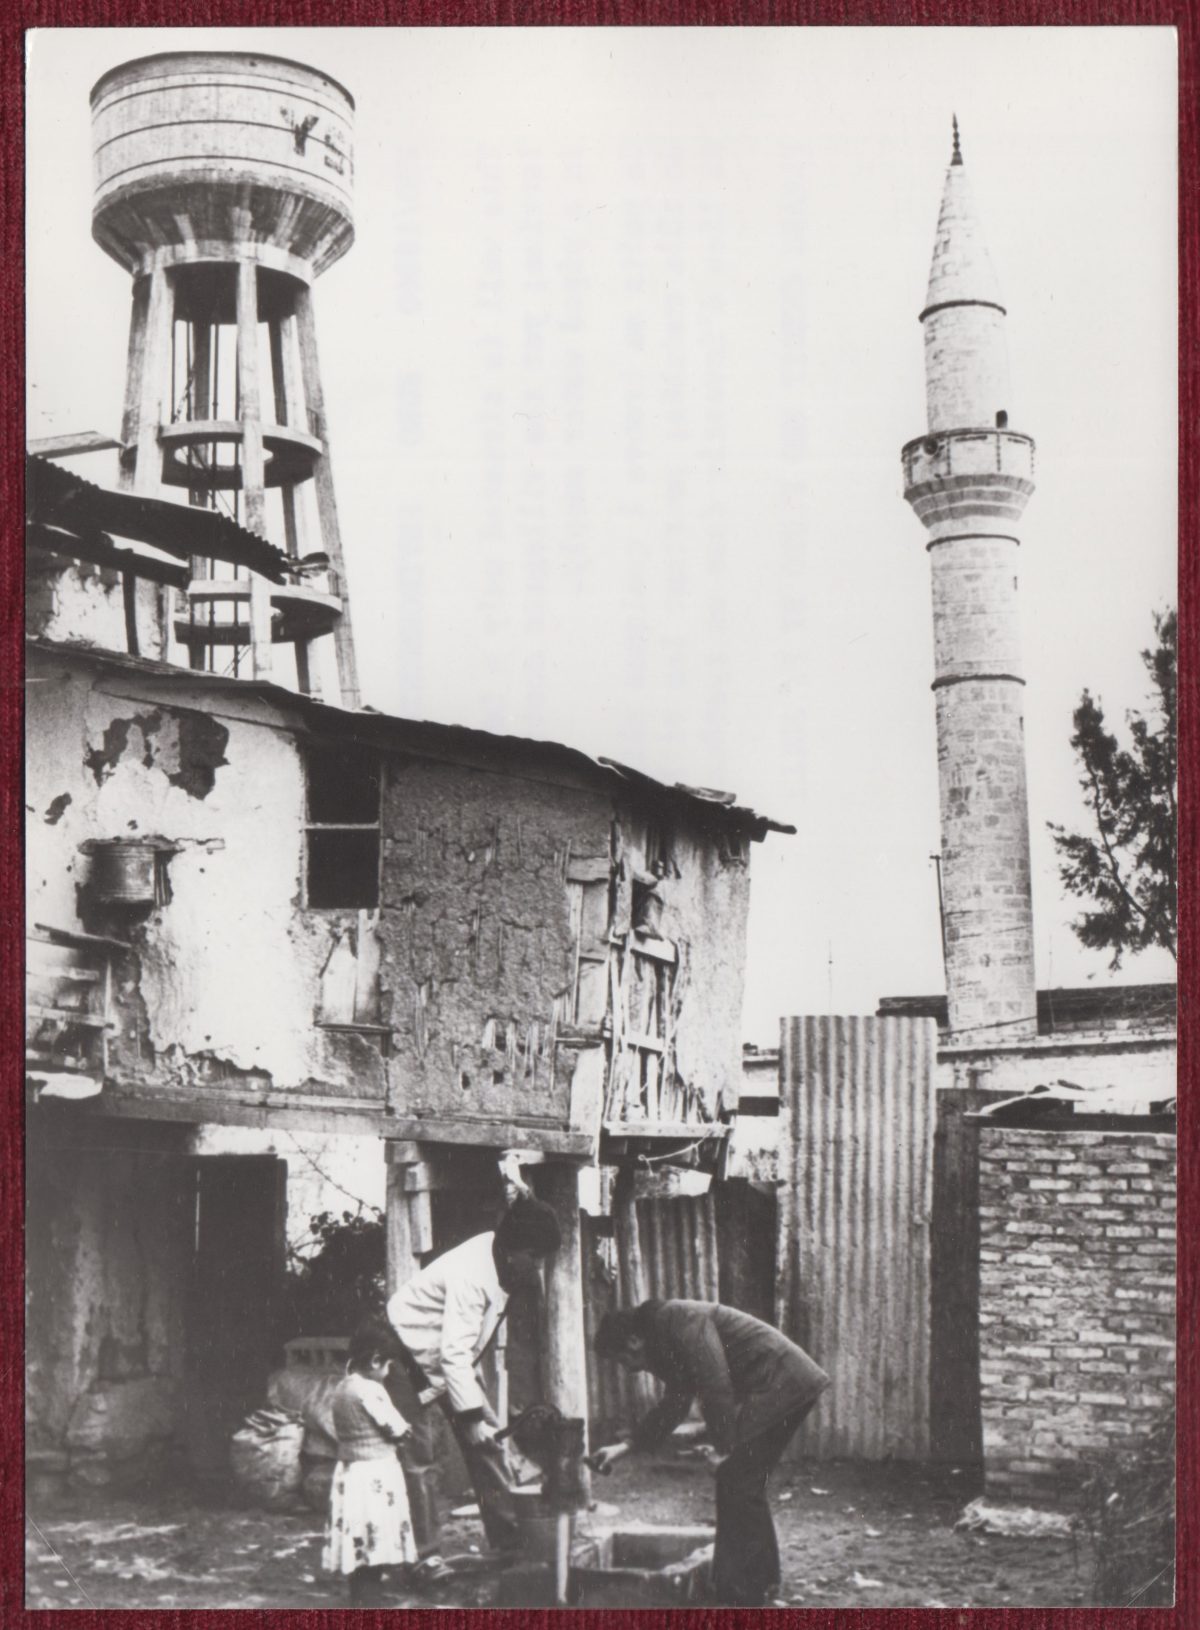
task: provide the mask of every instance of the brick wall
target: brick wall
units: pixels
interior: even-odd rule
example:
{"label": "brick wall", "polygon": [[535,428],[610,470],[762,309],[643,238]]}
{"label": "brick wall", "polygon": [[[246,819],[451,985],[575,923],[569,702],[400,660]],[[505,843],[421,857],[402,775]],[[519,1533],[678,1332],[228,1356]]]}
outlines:
{"label": "brick wall", "polygon": [[1109,1450],[1134,1446],[1174,1391],[1175,1229],[1175,1137],[1147,1132],[1043,1131],[985,1126],[980,1134],[980,1362],[985,1480],[989,1495],[1046,1501],[1068,1497],[1088,1462]]}

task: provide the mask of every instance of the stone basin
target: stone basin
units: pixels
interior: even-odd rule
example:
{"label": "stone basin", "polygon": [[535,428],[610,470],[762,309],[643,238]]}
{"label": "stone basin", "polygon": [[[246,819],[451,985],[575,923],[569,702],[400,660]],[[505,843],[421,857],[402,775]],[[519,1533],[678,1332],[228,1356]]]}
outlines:
{"label": "stone basin", "polygon": [[[714,1529],[704,1526],[630,1523],[585,1534],[577,1532],[572,1544],[568,1591],[569,1605],[582,1608],[682,1607],[701,1599],[710,1575]],[[549,1560],[528,1559],[500,1576],[496,1606],[551,1606],[554,1602],[553,1566]]]}

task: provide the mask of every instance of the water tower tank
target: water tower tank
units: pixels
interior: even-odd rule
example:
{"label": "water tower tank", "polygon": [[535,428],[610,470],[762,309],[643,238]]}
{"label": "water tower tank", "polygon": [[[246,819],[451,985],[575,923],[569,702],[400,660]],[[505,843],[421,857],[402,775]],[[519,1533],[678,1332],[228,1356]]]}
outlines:
{"label": "water tower tank", "polygon": [[122,484],[155,497],[180,494],[277,543],[289,559],[287,581],[266,586],[250,569],[227,570],[220,562],[193,558],[190,582],[168,623],[168,637],[193,667],[260,678],[277,672],[272,648],[292,648],[298,688],[312,692],[319,684],[310,651],[332,635],[342,702],[357,705],[357,680],[317,345],[311,283],[352,245],[353,99],[334,79],[304,64],[251,52],[178,52],[140,58],[105,73],[91,93],[94,166],[93,236],[132,276],[132,308],[120,460]]}
{"label": "water tower tank", "polygon": [[352,242],[353,98],[337,81],[311,67],[285,59],[249,53],[191,52],[149,56],[121,65],[103,76],[91,92],[94,169],[93,236],[110,255],[135,276],[154,258],[167,264],[251,256],[260,264],[312,278],[344,254]]}

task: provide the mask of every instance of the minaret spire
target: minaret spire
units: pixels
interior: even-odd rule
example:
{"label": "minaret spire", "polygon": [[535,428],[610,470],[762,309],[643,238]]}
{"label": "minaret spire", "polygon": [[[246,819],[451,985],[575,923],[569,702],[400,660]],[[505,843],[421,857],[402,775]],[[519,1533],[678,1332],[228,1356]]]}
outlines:
{"label": "minaret spire", "polygon": [[947,171],[922,322],[925,334],[927,431],[903,448],[905,496],[926,528],[931,566],[941,826],[941,872],[945,909],[944,951],[951,1039],[966,1045],[1017,1041],[1037,1034],[1023,718],[1023,681],[1018,620],[1019,534],[1022,514],[1033,487],[1033,440],[1009,426],[1009,385],[1004,333],[1006,315],[969,192],[955,116],[953,158]]}
{"label": "minaret spire", "polygon": [[952,149],[951,165],[962,165],[962,159],[959,127],[956,114],[952,114],[953,151]]}

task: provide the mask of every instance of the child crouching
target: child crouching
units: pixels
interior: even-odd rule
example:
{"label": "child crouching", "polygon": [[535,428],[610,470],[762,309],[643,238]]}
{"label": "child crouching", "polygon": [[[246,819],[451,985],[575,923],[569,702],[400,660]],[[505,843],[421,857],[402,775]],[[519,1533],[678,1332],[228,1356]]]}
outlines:
{"label": "child crouching", "polygon": [[350,1605],[366,1606],[380,1597],[383,1569],[413,1563],[417,1557],[403,1472],[394,1448],[411,1431],[408,1423],[394,1406],[383,1384],[394,1355],[394,1341],[386,1327],[364,1325],[351,1340],[346,1375],[333,1395],[332,1414],[338,1442],[338,1459],[331,1488],[329,1517],[322,1560],[324,1570],[349,1577]]}

